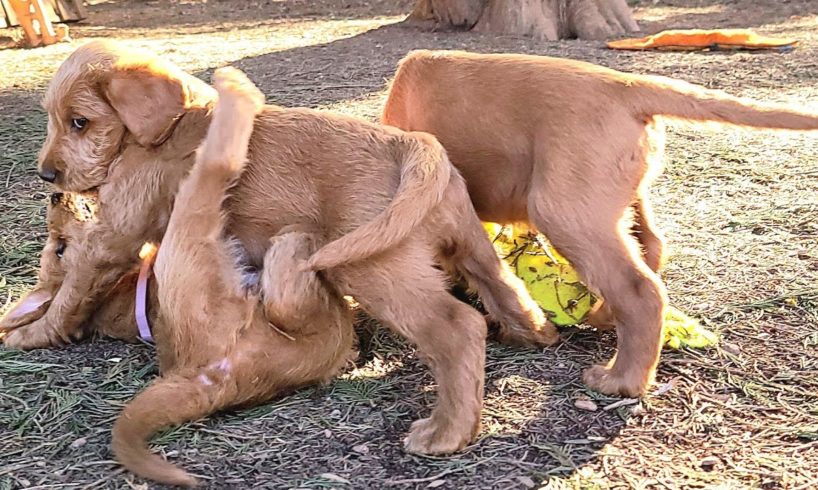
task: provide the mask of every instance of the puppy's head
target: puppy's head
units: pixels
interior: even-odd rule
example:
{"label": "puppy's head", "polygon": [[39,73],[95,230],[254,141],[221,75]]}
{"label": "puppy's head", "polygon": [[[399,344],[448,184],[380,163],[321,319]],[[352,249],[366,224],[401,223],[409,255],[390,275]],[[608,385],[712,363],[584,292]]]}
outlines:
{"label": "puppy's head", "polygon": [[39,156],[39,176],[68,192],[83,192],[98,186],[105,180],[110,166],[128,143],[148,147],[159,146],[171,135],[179,118],[190,108],[205,106],[216,97],[214,90],[202,81],[185,73],[177,67],[148,52],[126,48],[116,43],[95,41],[78,48],[60,67],[47,89],[43,102],[48,115],[48,134]]}
{"label": "puppy's head", "polygon": [[55,193],[51,195],[47,210],[47,222],[48,236],[41,254],[37,285],[12,308],[0,321],[0,328],[10,329],[25,325],[38,319],[44,315],[63,282],[72,263],[82,251],[76,244],[81,239],[85,222],[94,220],[96,212],[96,195],[71,195],[60,193]]}
{"label": "puppy's head", "polygon": [[[40,259],[40,267],[36,286],[17,303],[0,321],[0,330],[10,330],[27,325],[41,318],[47,311],[69,272],[95,273],[95,271],[76,271],[78,259],[87,253],[90,245],[86,239],[88,224],[97,218],[97,196],[93,194],[75,194],[53,193],[50,198],[47,209],[47,223],[48,235]],[[136,270],[125,275],[108,294],[103,305],[93,316],[88,325],[93,329],[99,329],[112,336],[128,339],[137,335],[133,310],[136,278]]]}

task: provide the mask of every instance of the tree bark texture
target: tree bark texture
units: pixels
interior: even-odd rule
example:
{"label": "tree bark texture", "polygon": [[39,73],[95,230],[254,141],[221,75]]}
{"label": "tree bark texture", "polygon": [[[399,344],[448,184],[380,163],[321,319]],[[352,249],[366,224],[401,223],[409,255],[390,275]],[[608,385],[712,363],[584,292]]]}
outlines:
{"label": "tree bark texture", "polygon": [[408,21],[434,21],[438,26],[458,28],[487,33],[526,35],[539,39],[552,40],[573,38],[588,39],[603,39],[640,30],[625,0],[419,0],[409,17]]}

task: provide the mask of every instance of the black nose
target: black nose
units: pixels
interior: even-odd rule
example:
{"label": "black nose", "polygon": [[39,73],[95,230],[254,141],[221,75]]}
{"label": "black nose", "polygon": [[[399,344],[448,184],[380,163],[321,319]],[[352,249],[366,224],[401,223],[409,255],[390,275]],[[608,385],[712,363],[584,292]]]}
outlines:
{"label": "black nose", "polygon": [[44,168],[38,174],[41,179],[45,181],[50,183],[54,183],[57,177],[57,172],[53,169]]}

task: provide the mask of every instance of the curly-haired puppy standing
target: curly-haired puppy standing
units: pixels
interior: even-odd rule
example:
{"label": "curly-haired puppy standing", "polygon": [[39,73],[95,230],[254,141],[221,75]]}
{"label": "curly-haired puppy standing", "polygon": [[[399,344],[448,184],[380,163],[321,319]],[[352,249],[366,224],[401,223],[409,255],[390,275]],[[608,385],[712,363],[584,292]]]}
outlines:
{"label": "curly-haired puppy standing", "polygon": [[[757,127],[802,130],[818,128],[818,117],[772,106],[765,106],[669,78],[627,74],[579,61],[536,56],[435,51],[414,51],[400,62],[381,121],[408,131],[425,131],[437,136],[464,177],[479,217],[501,223],[528,221],[545,234],[575,266],[587,284],[605,300],[590,321],[596,325],[614,323],[618,334],[618,353],[608,366],[594,366],[583,374],[586,384],[605,393],[632,396],[643,394],[652,379],[659,356],[666,291],[657,274],[662,262],[662,239],[654,224],[647,191],[654,176],[661,171],[664,131],[654,116],[713,121]],[[632,205],[636,220],[632,231],[643,247],[642,254],[631,238],[624,215]]]}

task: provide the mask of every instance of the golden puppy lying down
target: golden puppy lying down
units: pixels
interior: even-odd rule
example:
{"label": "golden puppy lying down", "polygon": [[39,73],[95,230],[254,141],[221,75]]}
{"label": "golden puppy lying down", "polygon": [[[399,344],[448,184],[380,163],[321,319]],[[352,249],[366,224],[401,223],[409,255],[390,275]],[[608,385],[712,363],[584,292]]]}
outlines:
{"label": "golden puppy lying down", "polygon": [[[504,223],[526,221],[544,233],[579,272],[587,284],[605,300],[590,318],[590,324],[617,326],[618,352],[608,366],[594,366],[583,373],[586,384],[605,393],[632,396],[643,394],[652,379],[659,356],[666,291],[657,274],[662,262],[662,239],[654,224],[647,191],[654,176],[660,172],[664,132],[653,116],[712,121],[756,127],[803,130],[818,128],[818,117],[781,107],[759,104],[672,79],[628,74],[583,62],[545,57],[507,54],[485,55],[461,52],[415,51],[403,59],[392,84],[381,122],[409,131],[426,131],[436,136],[446,149],[452,161],[465,178],[475,209],[483,220]],[[632,206],[636,220],[631,231],[643,248],[641,252],[629,235],[625,214]]]}
{"label": "golden puppy lying down", "polygon": [[[271,240],[256,286],[245,287],[234,255],[235,247],[221,236],[224,223],[221,202],[243,168],[254,117],[264,98],[239,71],[222,69],[213,76],[220,96],[210,127],[189,177],[182,182],[168,226],[156,258],[155,281],[149,281],[148,310],[162,375],[127,405],[114,424],[113,447],[118,460],[135,474],[167,484],[193,485],[196,479],[147,450],[147,439],[159,429],[199,418],[224,408],[261,403],[285,391],[332,378],[351,356],[353,339],[352,314],[343,298],[326,286],[316,272],[299,268],[316,248],[316,236],[302,231],[285,231]],[[48,210],[49,238],[41,259],[41,281],[55,280],[84,253],[82,246],[88,222],[80,222],[66,204],[77,201],[55,195]],[[128,339],[136,337],[134,306],[136,274],[125,274],[90,321],[90,327],[107,334]],[[202,288],[207,283],[220,283],[219,289]]]}
{"label": "golden puppy lying down", "polygon": [[[409,133],[326,112],[266,105],[256,117],[248,148],[246,169],[226,195],[224,232],[245,252],[244,264],[260,270],[272,238],[292,225],[312,232],[322,247],[306,261],[310,269],[319,270],[338,295],[351,295],[369,314],[417,345],[418,353],[430,366],[438,386],[438,401],[429,418],[415,422],[405,443],[409,452],[446,453],[460,449],[472,439],[479,428],[483,391],[486,327],[484,316],[447,293],[448,276],[438,267],[464,275],[477,290],[493,319],[499,322],[503,338],[511,342],[549,344],[559,339],[521,283],[499,260],[475,213],[464,182],[437,141],[426,133]],[[89,225],[85,252],[66,273],[57,290],[33,291],[36,315],[10,313],[0,323],[8,346],[23,348],[44,347],[82,337],[81,326],[120,277],[133,267],[141,243],[161,241],[180,182],[189,172],[212,117],[216,95],[210,86],[155,56],[110,43],[92,42],[77,49],[61,66],[47,90],[44,104],[49,114],[49,131],[40,155],[40,174],[65,191],[81,192],[98,187],[100,205],[99,218]],[[223,297],[225,285],[215,276],[195,283],[213,298]],[[214,312],[213,304],[206,302],[191,309],[205,311],[202,320]],[[174,302],[183,298],[163,297],[163,301]],[[194,218],[200,209],[187,210]]]}

